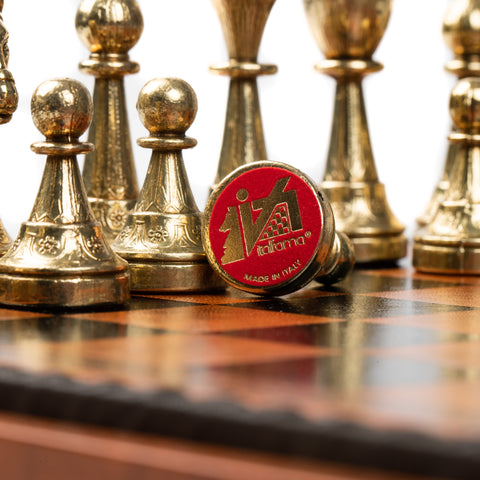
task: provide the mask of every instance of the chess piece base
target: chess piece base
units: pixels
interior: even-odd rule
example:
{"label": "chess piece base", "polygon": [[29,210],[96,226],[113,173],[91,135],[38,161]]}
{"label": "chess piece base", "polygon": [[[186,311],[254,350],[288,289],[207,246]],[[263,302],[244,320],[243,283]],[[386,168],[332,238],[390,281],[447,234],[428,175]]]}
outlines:
{"label": "chess piece base", "polygon": [[364,263],[387,262],[398,260],[406,256],[407,248],[407,238],[402,234],[383,237],[382,236],[374,237],[357,237],[349,236],[350,239],[354,247],[356,262],[359,263]]}
{"label": "chess piece base", "polygon": [[207,262],[141,262],[129,260],[129,265],[132,291],[155,292],[155,293],[166,292],[205,292],[225,289],[226,284],[214,272]]}
{"label": "chess piece base", "polygon": [[128,271],[125,269],[114,274],[102,275],[97,274],[91,275],[86,274],[66,276],[54,276],[29,274],[5,273],[0,273],[0,303],[12,306],[51,306],[64,308],[74,308],[125,303],[129,298],[129,282]]}
{"label": "chess piece base", "polygon": [[416,269],[420,271],[434,273],[480,275],[480,243],[469,242],[469,244],[463,241],[456,241],[440,243],[425,243],[416,239],[414,243],[413,256],[413,264]]}
{"label": "chess piece base", "polygon": [[337,230],[346,234],[352,242],[354,247],[356,263],[369,263],[394,261],[405,257],[407,252],[407,239],[403,233],[404,227],[394,216],[389,207],[386,198],[384,185],[378,182],[358,182],[324,181],[320,186],[330,201],[334,212]]}

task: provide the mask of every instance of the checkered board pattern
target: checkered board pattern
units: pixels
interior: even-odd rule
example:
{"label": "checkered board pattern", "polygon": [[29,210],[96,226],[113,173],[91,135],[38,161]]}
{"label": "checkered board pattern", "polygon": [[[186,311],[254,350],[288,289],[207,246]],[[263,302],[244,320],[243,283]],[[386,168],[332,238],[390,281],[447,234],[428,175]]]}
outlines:
{"label": "checkered board pattern", "polygon": [[127,307],[92,311],[46,312],[12,309],[0,309],[0,408],[5,410],[234,446],[426,475],[430,478],[480,478],[480,278],[416,274],[409,267],[378,270],[356,270],[348,281],[330,289],[316,284],[282,298],[263,298],[228,289],[224,294],[135,296]]}

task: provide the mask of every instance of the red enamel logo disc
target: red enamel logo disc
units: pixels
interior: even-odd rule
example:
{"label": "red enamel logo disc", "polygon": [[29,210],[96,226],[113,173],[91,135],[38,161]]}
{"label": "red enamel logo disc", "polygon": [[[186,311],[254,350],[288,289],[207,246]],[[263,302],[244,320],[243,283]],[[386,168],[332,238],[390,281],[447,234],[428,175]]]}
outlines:
{"label": "red enamel logo disc", "polygon": [[229,277],[239,283],[253,287],[269,289],[286,283],[300,275],[316,256],[322,229],[322,215],[315,188],[304,179],[287,169],[276,166],[259,166],[240,173],[224,186],[212,209],[208,227],[210,245],[217,264]]}

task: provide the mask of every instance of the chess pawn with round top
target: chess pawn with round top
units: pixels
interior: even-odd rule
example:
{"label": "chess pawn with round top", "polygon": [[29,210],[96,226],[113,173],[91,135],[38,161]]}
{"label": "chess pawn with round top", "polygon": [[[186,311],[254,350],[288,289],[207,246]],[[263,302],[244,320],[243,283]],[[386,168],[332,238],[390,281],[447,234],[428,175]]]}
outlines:
{"label": "chess pawn with round top", "polygon": [[131,290],[156,292],[169,291],[206,291],[223,287],[223,283],[212,271],[206,259],[201,240],[201,214],[195,202],[188,180],[181,150],[196,146],[196,140],[184,135],[195,119],[197,108],[197,99],[194,91],[185,81],[174,78],[150,80],[140,91],[137,106],[141,121],[150,133],[150,137],[138,139],[138,145],[152,150],[152,156],[138,201],[128,216],[125,227],[115,241],[112,247],[130,264]]}
{"label": "chess pawn with round top", "polygon": [[[0,3],[0,124],[4,124],[9,122],[18,105],[18,96],[14,79],[8,68],[9,53],[8,52],[8,32],[3,21],[1,13],[3,9],[3,0]],[[11,239],[0,221],[0,257],[7,251],[11,244]]]}
{"label": "chess pawn with round top", "polygon": [[403,233],[404,228],[394,216],[388,205],[383,184],[379,183],[370,140],[362,88],[362,80],[367,74],[379,71],[384,67],[371,58],[385,32],[391,11],[391,0],[304,0],[307,16],[314,38],[327,59],[317,65],[316,69],[334,78],[337,82],[332,130],[325,174],[320,186],[331,202],[338,230],[347,234],[354,246],[357,263],[365,263],[398,260],[406,255],[406,238]]}
{"label": "chess pawn with round top", "polygon": [[0,260],[0,303],[21,306],[80,307],[107,304],[123,303],[129,299],[128,265],[114,253],[104,239],[100,225],[94,218],[90,208],[75,155],[93,150],[93,144],[80,142],[79,138],[89,126],[92,112],[92,101],[88,90],[79,81],[68,79],[58,79],[42,83],[33,94],[31,105],[33,121],[40,132],[46,136],[46,141],[33,144],[31,148],[35,153],[47,155],[46,165],[38,193],[28,221],[23,223],[17,238],[12,246]]}
{"label": "chess pawn with round top", "polygon": [[448,189],[431,222],[417,232],[414,239],[413,264],[418,270],[437,273],[480,274],[480,225],[479,221],[480,199],[480,78],[468,77],[459,81],[452,91],[450,102],[450,113],[456,130],[449,137],[450,142],[456,145],[456,154],[453,160]]}
{"label": "chess pawn with round top", "polygon": [[[471,76],[480,76],[480,27],[478,20],[480,13],[480,0],[453,0],[448,6],[443,23],[443,33],[444,41],[454,54],[454,58],[446,63],[445,69],[455,75],[460,79]],[[456,156],[457,143],[449,143],[444,169],[440,180],[425,210],[417,220],[419,227],[424,226],[432,220],[449,187],[451,173]]]}
{"label": "chess pawn with round top", "polygon": [[131,144],[124,88],[124,76],[138,72],[139,64],[129,60],[128,52],[138,41],[143,30],[143,18],[136,0],[82,0],[76,16],[76,27],[79,37],[91,52],[89,59],[80,63],[80,70],[95,77],[93,97],[94,107],[94,114],[88,138],[95,146],[95,150],[86,156],[83,172],[83,176],[89,200],[95,215],[102,225],[107,238],[112,241],[124,226],[128,211],[135,205],[139,191]]}
{"label": "chess pawn with round top", "polygon": [[224,177],[240,166],[255,161],[267,159],[261,115],[256,77],[276,73],[277,69],[276,65],[262,65],[257,62],[257,56],[266,23],[270,12],[276,0],[212,0],[222,27],[227,47],[229,58],[229,62],[211,66],[210,70],[214,73],[230,77],[230,82],[223,140],[217,172],[214,185],[218,184]]}

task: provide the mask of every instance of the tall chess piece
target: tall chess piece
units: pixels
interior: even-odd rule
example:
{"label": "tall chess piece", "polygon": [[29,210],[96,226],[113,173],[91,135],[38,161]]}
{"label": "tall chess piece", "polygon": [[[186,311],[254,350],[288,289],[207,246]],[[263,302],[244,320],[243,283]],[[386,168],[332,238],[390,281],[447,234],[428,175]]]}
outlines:
{"label": "tall chess piece", "polygon": [[197,108],[197,100],[194,90],[183,80],[173,78],[168,79],[154,79],[147,83],[139,93],[137,108],[142,122],[150,133],[150,137],[138,139],[138,145],[153,150],[150,163],[138,201],[128,217],[126,225],[113,244],[115,251],[129,262],[132,290],[156,292],[169,291],[206,291],[224,286],[208,265],[201,241],[201,215],[195,202],[187,177],[181,150],[196,146],[196,140],[184,135],[195,119]]}
{"label": "tall chess piece", "polygon": [[[8,47],[8,32],[6,28],[1,14],[4,2],[0,0],[0,124],[8,123],[11,119],[13,114],[17,107],[18,103],[18,96],[14,80],[12,75],[8,69],[9,52]],[[0,256],[6,252],[11,244],[11,239],[0,221]]]}
{"label": "tall chess piece", "polygon": [[437,273],[480,274],[480,225],[479,221],[480,203],[480,78],[468,77],[459,81],[452,91],[450,102],[450,112],[455,128],[449,137],[450,142],[456,145],[455,156],[452,162],[448,189],[446,191],[444,197],[430,223],[418,231],[414,239],[414,249],[413,264],[418,270]]}
{"label": "tall chess piece", "polygon": [[263,131],[256,76],[275,74],[278,68],[274,65],[262,65],[257,62],[258,51],[267,19],[275,0],[211,0],[218,14],[224,35],[230,60],[226,63],[211,66],[210,70],[217,74],[229,76],[230,81],[223,141],[217,173],[215,180],[215,185],[219,183],[224,177],[241,165],[267,158]]}
{"label": "tall chess piece", "polygon": [[96,222],[90,209],[75,155],[90,151],[94,147],[89,143],[83,143],[78,140],[90,123],[92,111],[92,101],[88,91],[80,82],[69,79],[50,80],[40,85],[34,93],[31,102],[33,121],[40,132],[46,136],[46,141],[32,144],[32,149],[35,153],[47,155],[46,165],[37,197],[28,221],[23,223],[17,238],[12,246],[0,260],[0,303],[21,306],[32,306],[79,307],[106,304],[124,303],[129,298],[128,277],[128,265],[114,253],[104,239],[100,225]]}
{"label": "tall chess piece", "polygon": [[89,59],[80,63],[80,70],[95,76],[93,99],[94,103],[94,114],[88,138],[95,146],[95,150],[86,156],[83,172],[83,176],[89,200],[95,215],[102,225],[107,239],[112,241],[124,226],[128,212],[134,206],[138,196],[138,185],[131,144],[124,88],[124,76],[138,72],[139,64],[129,60],[128,52],[138,41],[143,30],[143,18],[136,0],[82,0],[76,18],[76,28],[81,41],[92,51]]}
{"label": "tall chess piece", "polygon": [[337,82],[331,139],[324,178],[320,185],[330,200],[335,216],[337,228],[349,236],[354,245],[357,263],[394,261],[406,255],[406,238],[403,233],[404,228],[394,216],[388,205],[383,184],[379,183],[370,141],[362,88],[362,80],[367,74],[379,71],[384,67],[371,58],[385,32],[391,11],[391,0],[304,0],[307,17],[316,42],[327,58],[316,66],[317,70],[334,78]]}
{"label": "tall chess piece", "polygon": [[[445,15],[443,23],[443,36],[446,44],[454,52],[454,58],[448,62],[445,67],[447,71],[456,75],[459,79],[471,76],[480,76],[480,25],[478,21],[480,14],[480,0],[455,0],[450,3]],[[431,199],[424,212],[417,220],[418,226],[425,226],[431,222],[439,206],[443,201],[448,190],[454,161],[456,156],[457,143],[449,143],[444,169],[440,180],[434,191]]]}

